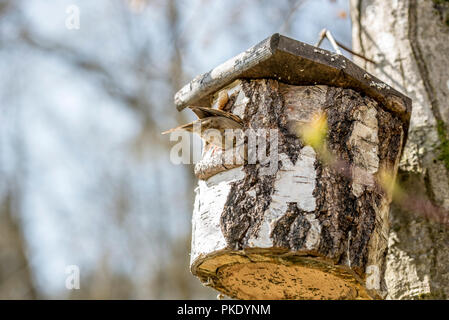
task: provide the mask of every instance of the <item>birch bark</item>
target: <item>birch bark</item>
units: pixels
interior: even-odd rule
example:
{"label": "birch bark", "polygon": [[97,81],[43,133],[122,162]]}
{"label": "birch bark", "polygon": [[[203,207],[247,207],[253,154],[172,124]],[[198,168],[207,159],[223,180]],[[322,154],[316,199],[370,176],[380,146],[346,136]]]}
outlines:
{"label": "birch bark", "polygon": [[449,0],[351,0],[351,17],[353,24],[353,49],[376,62],[376,66],[355,57],[355,62],[368,71],[413,99],[413,108],[408,138],[400,165],[398,179],[409,201],[393,204],[390,215],[390,224],[389,245],[385,278],[388,293],[387,298],[394,299],[413,299],[420,298],[447,299],[449,295],[449,232],[448,227],[449,191],[449,144],[447,127],[449,116]]}
{"label": "birch bark", "polygon": [[[258,138],[257,152],[270,150],[268,163],[259,157],[252,165],[248,151],[248,163],[238,166],[221,165],[226,153],[216,149],[213,154],[206,148],[202,161],[196,165],[195,173],[200,179],[192,218],[193,230],[192,237],[191,270],[204,283],[234,298],[249,299],[358,299],[381,298],[385,296],[384,269],[388,235],[388,212],[391,195],[378,183],[382,172],[396,173],[403,144],[406,125],[398,115],[387,110],[383,104],[353,90],[323,85],[307,86],[288,85],[273,79],[239,80],[225,90],[231,95],[225,109],[242,117],[245,131],[252,130],[266,139],[266,144],[261,145]],[[319,146],[307,142],[296,130],[310,125],[318,114],[326,114],[327,129],[326,153]],[[248,135],[248,150],[252,149]]]}

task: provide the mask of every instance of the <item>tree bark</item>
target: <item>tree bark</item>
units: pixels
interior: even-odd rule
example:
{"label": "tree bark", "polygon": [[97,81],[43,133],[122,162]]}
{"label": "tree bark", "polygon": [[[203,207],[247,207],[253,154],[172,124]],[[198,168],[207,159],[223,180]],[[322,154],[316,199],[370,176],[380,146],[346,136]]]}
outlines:
{"label": "tree bark", "polygon": [[364,61],[356,57],[354,59],[360,66],[413,99],[413,108],[408,139],[400,165],[398,178],[407,196],[408,201],[399,201],[392,206],[391,215],[391,226],[385,278],[388,293],[387,298],[396,299],[434,298],[445,299],[449,296],[449,232],[448,228],[449,190],[449,144],[447,127],[449,119],[448,97],[449,93],[449,2],[441,0],[351,0],[351,16],[353,24],[353,47],[355,51],[375,61],[376,65]]}
{"label": "tree bark", "polygon": [[21,228],[22,226],[16,213],[17,191],[14,195],[12,191],[8,191],[5,196],[0,198],[0,293],[0,299],[34,299],[38,298],[34,285],[27,255],[25,242]]}
{"label": "tree bark", "polygon": [[[255,299],[333,299],[378,298],[385,296],[384,276],[388,229],[388,212],[391,195],[379,182],[381,172],[396,172],[408,122],[377,101],[354,90],[322,85],[308,86],[287,85],[275,80],[240,80],[227,88],[230,99],[225,108],[244,119],[244,129],[264,129],[269,135],[263,149],[269,150],[270,159],[277,155],[274,168],[259,158],[256,164],[247,163],[243,166],[222,166],[228,152],[206,151],[202,161],[197,165],[196,174],[200,178],[193,218],[191,269],[206,284],[234,298]],[[325,114],[328,125],[326,151],[298,137],[298,129],[311,123],[317,114]]]}

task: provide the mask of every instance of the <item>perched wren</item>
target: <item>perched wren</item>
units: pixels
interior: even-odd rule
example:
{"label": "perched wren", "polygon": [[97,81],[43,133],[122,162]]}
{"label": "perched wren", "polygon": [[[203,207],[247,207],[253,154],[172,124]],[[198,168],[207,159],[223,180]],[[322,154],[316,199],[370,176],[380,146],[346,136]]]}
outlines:
{"label": "perched wren", "polygon": [[[225,134],[225,130],[230,129],[242,129],[243,123],[242,119],[234,114],[217,109],[213,109],[208,107],[198,107],[190,106],[189,108],[198,116],[198,120],[177,127],[161,133],[166,134],[179,130],[183,130],[199,134],[206,142],[214,146],[224,149],[227,147],[233,146],[233,141],[226,141],[226,139],[234,139],[231,134],[228,138]],[[211,129],[217,130],[214,133]]]}

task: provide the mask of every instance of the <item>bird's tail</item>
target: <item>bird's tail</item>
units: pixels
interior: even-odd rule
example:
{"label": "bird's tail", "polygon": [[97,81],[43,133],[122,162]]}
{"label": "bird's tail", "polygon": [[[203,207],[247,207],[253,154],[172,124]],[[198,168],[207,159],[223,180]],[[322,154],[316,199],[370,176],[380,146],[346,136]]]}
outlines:
{"label": "bird's tail", "polygon": [[160,134],[168,134],[179,130],[183,130],[191,132],[193,131],[193,122],[187,124],[179,126],[163,132]]}

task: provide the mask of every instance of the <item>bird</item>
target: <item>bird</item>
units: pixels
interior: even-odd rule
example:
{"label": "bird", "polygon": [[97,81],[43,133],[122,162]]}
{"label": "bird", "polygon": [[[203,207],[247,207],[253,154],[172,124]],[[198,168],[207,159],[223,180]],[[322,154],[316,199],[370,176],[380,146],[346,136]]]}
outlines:
{"label": "bird", "polygon": [[[167,134],[176,131],[182,130],[199,134],[207,143],[220,149],[225,150],[227,147],[234,146],[234,137],[225,135],[225,130],[230,129],[243,129],[243,120],[238,116],[220,109],[214,109],[207,107],[189,106],[190,109],[197,115],[198,119],[194,121],[163,132],[161,134]],[[219,135],[210,132],[206,132],[210,129],[218,130]]]}
{"label": "bird", "polygon": [[219,92],[217,99],[217,109],[219,110],[223,110],[223,109],[226,105],[228,103],[229,99],[228,91],[227,90],[223,90]]}

